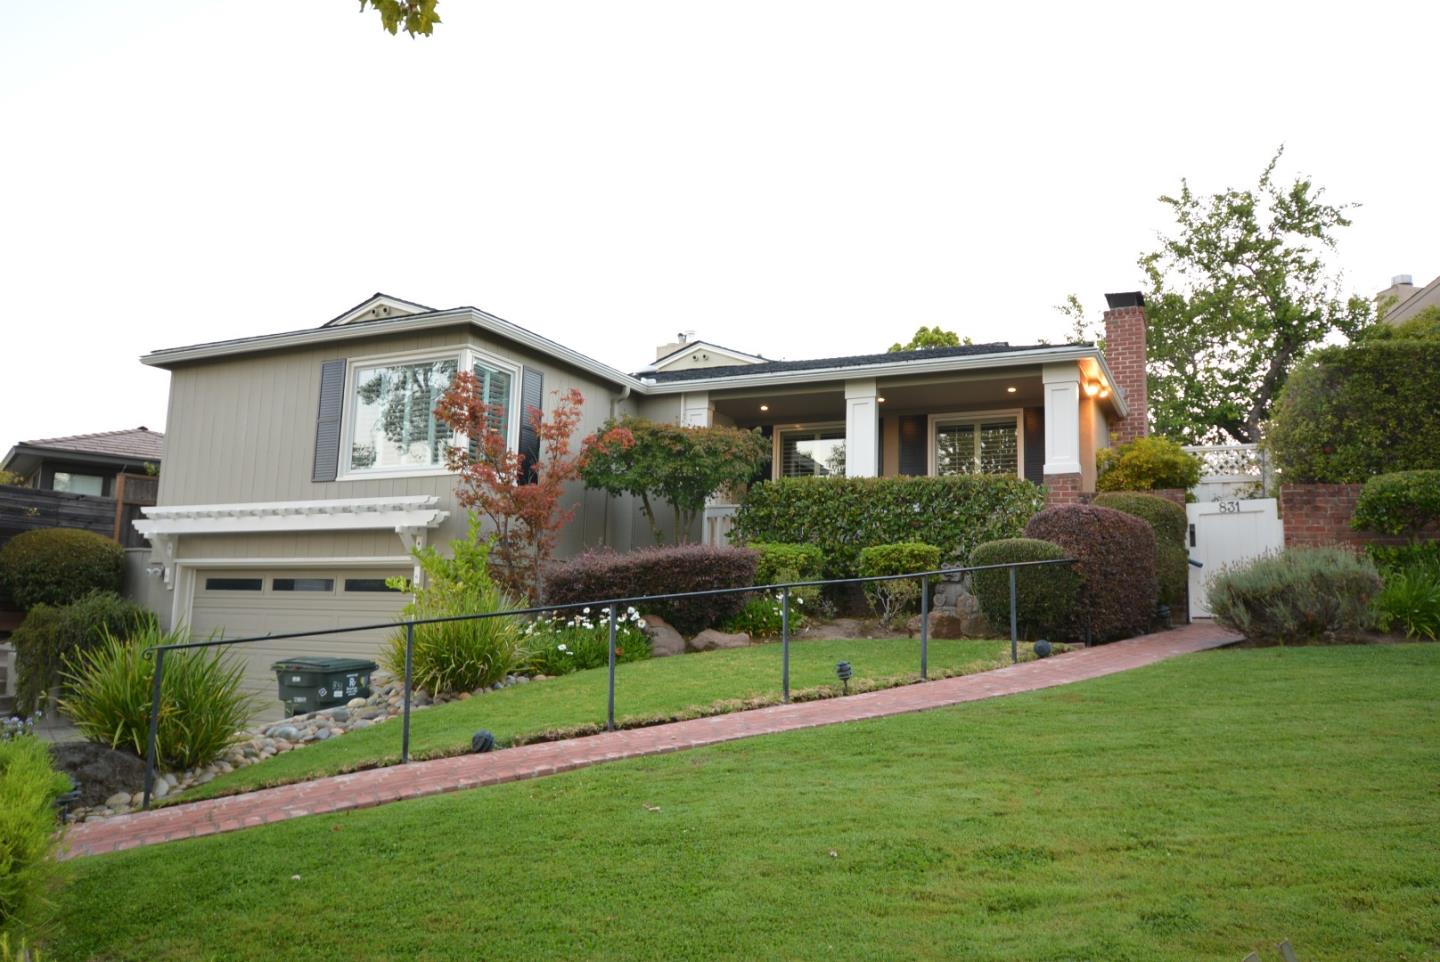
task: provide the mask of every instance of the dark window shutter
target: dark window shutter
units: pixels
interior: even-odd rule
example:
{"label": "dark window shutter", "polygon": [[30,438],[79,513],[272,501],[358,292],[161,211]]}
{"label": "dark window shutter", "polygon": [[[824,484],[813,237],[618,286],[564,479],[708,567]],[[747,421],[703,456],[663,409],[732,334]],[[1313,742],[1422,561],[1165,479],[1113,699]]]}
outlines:
{"label": "dark window shutter", "polygon": [[338,469],[341,421],[346,368],[346,360],[340,359],[322,362],[321,384],[316,427],[312,482],[327,482],[336,480]]}
{"label": "dark window shutter", "polygon": [[534,483],[537,479],[538,475],[536,466],[540,455],[540,439],[531,420],[531,409],[543,410],[543,373],[530,367],[524,367],[522,374],[522,381],[518,454],[522,455],[525,467],[522,476],[523,483]]}
{"label": "dark window shutter", "polygon": [[1045,457],[1044,408],[1027,408],[1024,412],[1024,477],[1035,484],[1043,484],[1043,469]]}
{"label": "dark window shutter", "polygon": [[925,415],[906,415],[899,417],[899,474],[906,476],[925,476],[928,472],[928,423]]}

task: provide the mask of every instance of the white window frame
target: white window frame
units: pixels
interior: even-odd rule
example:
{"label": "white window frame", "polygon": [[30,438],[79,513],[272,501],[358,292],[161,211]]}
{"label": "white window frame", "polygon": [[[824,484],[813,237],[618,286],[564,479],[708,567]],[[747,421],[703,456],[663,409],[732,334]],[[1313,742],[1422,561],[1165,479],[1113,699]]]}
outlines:
{"label": "white window frame", "polygon": [[[927,435],[927,473],[931,476],[938,476],[938,428],[943,425],[986,422],[1012,417],[1016,424],[1017,450],[1016,476],[1023,480],[1025,463],[1024,409],[1000,409],[983,411],[964,411],[929,415]],[[993,475],[1001,478],[1006,475]]]}
{"label": "white window frame", "polygon": [[845,421],[824,421],[793,424],[783,426],[775,425],[772,430],[772,480],[779,480],[783,478],[783,448],[782,435],[790,433],[802,433],[834,430],[838,430],[848,443],[847,427]]}
{"label": "white window frame", "polygon": [[[506,418],[507,432],[507,449],[518,450],[522,365],[471,345],[459,345],[450,348],[422,350],[347,358],[341,437],[341,468],[336,481],[430,477],[442,476],[451,473],[445,464],[426,467],[400,466],[385,468],[357,468],[352,465],[356,408],[356,377],[361,368],[411,364],[455,359],[458,371],[473,371],[478,362],[511,375],[511,390]],[[451,446],[463,446],[469,443],[464,435],[456,433],[451,440]]]}

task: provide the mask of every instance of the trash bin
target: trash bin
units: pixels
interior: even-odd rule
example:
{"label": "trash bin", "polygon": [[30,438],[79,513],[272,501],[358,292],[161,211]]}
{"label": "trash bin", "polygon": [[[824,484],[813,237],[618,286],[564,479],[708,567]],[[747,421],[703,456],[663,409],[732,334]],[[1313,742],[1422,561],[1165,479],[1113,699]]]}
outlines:
{"label": "trash bin", "polygon": [[350,699],[370,696],[371,673],[379,668],[376,662],[362,659],[333,657],[304,656],[287,659],[273,663],[271,668],[276,672],[279,700],[284,704],[287,715],[295,715],[346,704]]}

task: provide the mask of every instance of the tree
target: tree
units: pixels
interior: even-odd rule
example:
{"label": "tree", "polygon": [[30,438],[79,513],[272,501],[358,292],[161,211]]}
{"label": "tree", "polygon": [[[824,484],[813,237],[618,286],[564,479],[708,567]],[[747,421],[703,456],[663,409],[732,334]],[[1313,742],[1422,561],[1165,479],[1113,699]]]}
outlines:
{"label": "tree", "polygon": [[539,602],[542,576],[553,553],[559,531],[574,518],[576,506],[559,506],[567,484],[579,477],[580,457],[571,451],[571,440],[580,419],[583,397],[578,390],[551,392],[554,398],[548,418],[538,408],[530,407],[524,414],[540,440],[540,456],[533,461],[521,452],[507,449],[505,434],[498,429],[504,413],[500,407],[486,403],[483,383],[470,372],[459,372],[433,411],[453,432],[471,442],[449,446],[446,465],[459,475],[456,492],[459,503],[482,514],[493,526],[491,564],[497,581],[514,593]]}
{"label": "tree", "polygon": [[689,427],[626,416],[618,421],[611,421],[585,441],[581,474],[587,486],[615,495],[630,494],[639,498],[657,544],[666,540],[653,508],[656,501],[668,502],[675,514],[674,542],[680,543],[705,505],[706,500],[719,490],[747,483],[759,469],[769,451],[769,444],[758,432],[723,426]]}
{"label": "tree", "polygon": [[1149,409],[1154,432],[1191,444],[1228,438],[1244,443],[1257,442],[1274,400],[1296,363],[1311,349],[1338,335],[1355,338],[1372,322],[1369,300],[1339,294],[1340,278],[1327,268],[1324,255],[1335,247],[1338,230],[1351,224],[1345,212],[1352,206],[1323,203],[1324,190],[1302,176],[1285,185],[1274,177],[1283,146],[1264,169],[1256,188],[1198,196],[1183,179],[1179,195],[1159,198],[1175,216],[1177,232],[1160,238],[1160,248],[1138,260],[1148,279]]}
{"label": "tree", "polygon": [[1054,308],[1071,322],[1071,328],[1064,343],[1071,344],[1096,343],[1103,351],[1104,344],[1103,335],[1088,317],[1084,307],[1075,294],[1066,294],[1065,302]]}
{"label": "tree", "polygon": [[895,343],[888,349],[889,353],[905,351],[952,347],[973,344],[972,339],[968,336],[962,338],[954,332],[945,330],[938,326],[930,327],[921,325],[907,343]]}
{"label": "tree", "polygon": [[359,0],[362,14],[368,5],[380,13],[383,28],[394,36],[402,26],[412,38],[418,35],[430,36],[433,32],[433,27],[441,22],[437,10],[438,0]]}

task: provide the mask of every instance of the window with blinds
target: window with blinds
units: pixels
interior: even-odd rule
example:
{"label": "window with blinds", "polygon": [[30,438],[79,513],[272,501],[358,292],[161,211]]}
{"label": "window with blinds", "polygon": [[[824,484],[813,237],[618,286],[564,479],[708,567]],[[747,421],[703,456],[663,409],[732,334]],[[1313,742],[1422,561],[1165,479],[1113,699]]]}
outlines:
{"label": "window with blinds", "polygon": [[490,428],[498,434],[508,437],[508,422],[513,378],[510,372],[489,366],[477,360],[473,369],[474,374],[480,384],[484,401],[489,408],[488,420]]}
{"label": "window with blinds", "polygon": [[1018,476],[1020,471],[1020,450],[1018,417],[945,420],[935,425],[935,468],[938,475],[982,474]]}
{"label": "window with blinds", "polygon": [[779,473],[781,477],[808,477],[845,476],[845,431],[843,426],[826,426],[782,431],[780,437],[781,460]]}

